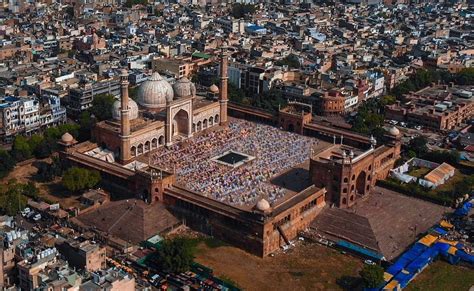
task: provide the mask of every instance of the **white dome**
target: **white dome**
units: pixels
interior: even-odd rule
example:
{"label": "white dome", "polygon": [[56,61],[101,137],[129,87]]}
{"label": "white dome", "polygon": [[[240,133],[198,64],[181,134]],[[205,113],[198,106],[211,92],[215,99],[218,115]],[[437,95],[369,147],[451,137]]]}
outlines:
{"label": "white dome", "polygon": [[256,207],[257,209],[261,211],[265,211],[269,210],[271,206],[270,205],[268,201],[262,198],[262,199],[257,202]]}
{"label": "white dome", "polygon": [[138,95],[138,103],[142,106],[152,109],[162,108],[166,107],[166,103],[172,101],[174,95],[172,86],[164,79],[163,79],[159,73],[155,72],[149,79],[140,85]]}
{"label": "white dome", "polygon": [[389,131],[390,135],[394,136],[398,136],[400,133],[399,129],[396,127],[394,126],[390,128]]}
{"label": "white dome", "polygon": [[209,89],[211,93],[218,94],[219,92],[219,87],[217,85],[213,84],[214,85],[211,85]]}
{"label": "white dome", "polygon": [[[133,100],[129,98],[128,102],[129,104],[128,109],[129,107],[129,119],[132,120],[138,118],[138,107],[137,103]],[[121,116],[121,102],[120,100],[116,100],[113,104],[112,113],[113,119],[118,120],[120,120]]]}
{"label": "white dome", "polygon": [[62,135],[61,140],[64,143],[69,143],[74,141],[74,139],[72,135],[69,133],[67,132]]}
{"label": "white dome", "polygon": [[173,86],[174,94],[175,98],[183,97],[194,96],[196,91],[195,85],[194,85],[188,78],[184,77],[175,82],[177,83],[173,84]]}

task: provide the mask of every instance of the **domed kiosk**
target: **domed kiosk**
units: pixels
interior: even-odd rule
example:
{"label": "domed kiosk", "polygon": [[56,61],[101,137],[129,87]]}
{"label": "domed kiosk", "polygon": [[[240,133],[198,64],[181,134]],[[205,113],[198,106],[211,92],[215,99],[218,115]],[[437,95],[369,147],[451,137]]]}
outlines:
{"label": "domed kiosk", "polygon": [[173,102],[174,93],[173,88],[170,83],[165,80],[158,72],[154,72],[150,78],[142,84],[140,85],[138,95],[138,103],[142,106],[148,109],[162,109],[166,107],[167,102]]}
{"label": "domed kiosk", "polygon": [[66,144],[69,143],[70,143],[74,142],[74,138],[73,137],[70,133],[67,132],[63,134],[61,138],[61,141]]}
{"label": "domed kiosk", "polygon": [[269,203],[266,199],[263,198],[259,200],[255,206],[255,209],[262,212],[269,212],[271,209],[271,207]]}
{"label": "domed kiosk", "polygon": [[394,126],[392,126],[389,130],[389,134],[396,137],[396,136],[400,135],[400,132],[398,128]]}

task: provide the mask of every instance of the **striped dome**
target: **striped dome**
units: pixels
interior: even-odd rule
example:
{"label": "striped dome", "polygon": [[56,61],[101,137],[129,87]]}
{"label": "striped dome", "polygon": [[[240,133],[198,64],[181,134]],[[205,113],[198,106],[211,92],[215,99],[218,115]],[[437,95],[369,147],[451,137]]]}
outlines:
{"label": "striped dome", "polygon": [[164,79],[162,77],[159,73],[155,72],[149,79],[140,85],[139,89],[138,98],[138,102],[141,106],[152,109],[162,108],[166,107],[166,103],[172,101],[174,95],[172,86]]}
{"label": "striped dome", "polygon": [[[138,107],[137,103],[133,100],[129,98],[129,102],[128,100],[129,106],[129,119],[132,120],[137,118],[138,116]],[[121,116],[121,102],[120,100],[116,100],[113,104],[112,115],[115,120],[120,120]]]}
{"label": "striped dome", "polygon": [[188,79],[185,76],[177,81],[176,82],[173,86],[174,94],[175,98],[183,97],[194,96],[196,91],[195,85]]}

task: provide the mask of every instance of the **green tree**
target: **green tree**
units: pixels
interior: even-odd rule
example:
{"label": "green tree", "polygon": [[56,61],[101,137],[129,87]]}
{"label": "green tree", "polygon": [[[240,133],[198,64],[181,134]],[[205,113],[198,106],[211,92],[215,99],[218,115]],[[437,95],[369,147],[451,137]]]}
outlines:
{"label": "green tree", "polygon": [[132,6],[140,4],[141,5],[147,5],[148,3],[148,1],[146,0],[128,0],[125,2],[125,6],[129,8],[133,7]]}
{"label": "green tree", "polygon": [[0,149],[0,178],[7,176],[10,171],[13,170],[13,169],[15,165],[15,161],[12,157],[7,151]]}
{"label": "green tree", "polygon": [[136,87],[129,87],[129,97],[135,101],[138,101],[138,98],[139,86],[134,86]]}
{"label": "green tree", "polygon": [[102,95],[95,96],[90,111],[97,119],[99,121],[107,120],[112,118],[112,111],[113,103],[115,102],[115,98],[113,95],[109,94],[100,94]]}
{"label": "green tree", "polygon": [[414,138],[409,142],[408,147],[408,149],[414,152],[416,152],[415,153],[417,157],[421,157],[425,155],[428,152],[427,141],[426,137],[422,136],[419,136]]}
{"label": "green tree", "polygon": [[91,132],[94,121],[94,120],[91,116],[90,112],[86,111],[82,112],[79,118],[79,123],[80,127],[79,130],[78,139],[81,141],[89,140],[91,137]]}
{"label": "green tree", "polygon": [[384,280],[383,276],[384,272],[383,268],[378,265],[365,265],[361,271],[360,272],[360,277],[361,275],[363,281],[364,287],[369,288],[376,288],[381,286],[384,281]]}
{"label": "green tree", "polygon": [[48,182],[52,181],[57,177],[61,176],[63,173],[63,166],[59,157],[54,156],[51,163],[43,162],[38,164],[38,174],[40,178],[44,181]]}
{"label": "green tree", "polygon": [[83,168],[75,167],[70,167],[65,173],[62,180],[62,185],[70,191],[75,192],[81,191],[96,186],[100,182],[101,178],[99,171],[91,171]]}
{"label": "green tree", "polygon": [[459,73],[454,76],[454,82],[461,85],[474,85],[474,68],[463,68]]}
{"label": "green tree", "polygon": [[158,251],[158,263],[162,269],[168,272],[176,273],[188,271],[194,259],[194,247],[191,242],[187,239],[178,237],[173,239],[167,239],[163,241],[161,247]]}
{"label": "green tree", "polygon": [[21,161],[26,160],[32,157],[32,151],[27,139],[21,135],[17,135],[19,136],[16,136],[12,147],[12,152],[13,158],[17,161]]}
{"label": "green tree", "polygon": [[396,97],[392,95],[386,95],[382,97],[380,101],[382,106],[394,104],[396,101]]}
{"label": "green tree", "polygon": [[24,191],[24,184],[19,184],[14,179],[9,181],[4,190],[0,192],[0,208],[8,215],[13,216],[17,214],[21,209],[25,208],[27,202],[27,198],[23,195]]}
{"label": "green tree", "polygon": [[293,54],[290,54],[283,59],[275,62],[276,65],[281,66],[286,65],[290,68],[300,68],[300,64],[299,60],[297,56]]}
{"label": "green tree", "polygon": [[21,184],[22,186],[22,194],[30,198],[37,199],[39,194],[39,190],[34,183],[30,181],[26,184]]}
{"label": "green tree", "polygon": [[242,18],[255,13],[256,9],[256,6],[251,4],[245,4],[237,3],[233,5],[231,11],[231,15],[235,18]]}

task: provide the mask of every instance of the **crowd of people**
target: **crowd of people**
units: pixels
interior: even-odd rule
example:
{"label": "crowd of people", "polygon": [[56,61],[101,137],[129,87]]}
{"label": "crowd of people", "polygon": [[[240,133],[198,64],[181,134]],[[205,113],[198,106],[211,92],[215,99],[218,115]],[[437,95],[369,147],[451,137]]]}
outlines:
{"label": "crowd of people", "polygon": [[[266,125],[254,123],[233,118],[228,128],[207,133],[193,138],[169,148],[161,148],[152,155],[152,163],[164,169],[175,171],[179,183],[191,190],[201,193],[219,201],[238,206],[255,204],[258,198],[265,198],[272,204],[285,195],[285,189],[270,183],[268,179],[308,159],[312,148],[318,140],[288,132]],[[236,168],[215,162],[211,159],[229,150],[241,152],[256,158]]]}

